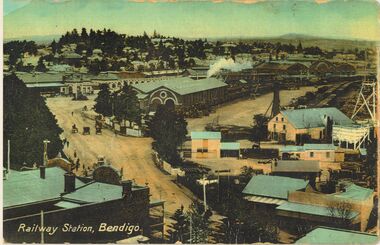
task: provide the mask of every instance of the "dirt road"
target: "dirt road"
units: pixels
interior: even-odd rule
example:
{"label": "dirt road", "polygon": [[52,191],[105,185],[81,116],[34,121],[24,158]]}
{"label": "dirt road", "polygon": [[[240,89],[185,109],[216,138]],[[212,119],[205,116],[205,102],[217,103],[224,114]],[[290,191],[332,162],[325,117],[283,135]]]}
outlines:
{"label": "dirt road", "polygon": [[[255,99],[247,99],[217,108],[216,112],[207,117],[187,119],[188,123],[188,129],[189,133],[192,131],[199,131],[203,130],[208,123],[212,123],[214,121],[218,121],[219,124],[224,125],[251,126],[253,122],[253,115],[258,114],[264,114],[268,108],[273,98],[273,93],[269,93],[258,97]],[[284,90],[280,91],[280,102],[281,106],[286,106],[291,102],[292,98],[296,98],[302,96],[309,91],[314,91],[317,89],[313,87],[302,87],[298,90]]]}
{"label": "dirt road", "polygon": [[[180,208],[181,204],[186,208],[191,204],[191,193],[187,192],[172,182],[173,177],[166,175],[157,168],[154,164],[151,157],[151,138],[135,138],[131,137],[117,136],[110,130],[103,130],[102,135],[95,135],[94,121],[83,118],[80,114],[81,109],[86,105],[90,109],[94,103],[92,96],[89,101],[72,101],[71,98],[64,97],[48,98],[46,103],[58,121],[59,126],[64,129],[63,137],[66,137],[69,142],[69,147],[64,149],[65,153],[72,158],[75,150],[81,163],[90,166],[95,163],[98,155],[103,155],[115,168],[119,169],[123,166],[123,174],[125,179],[133,179],[138,185],[148,185],[150,188],[151,200],[164,199],[165,203],[166,217],[169,217],[176,209]],[[81,134],[83,126],[91,126],[91,135],[85,135]],[[79,130],[78,134],[71,134],[71,126],[75,123]]]}

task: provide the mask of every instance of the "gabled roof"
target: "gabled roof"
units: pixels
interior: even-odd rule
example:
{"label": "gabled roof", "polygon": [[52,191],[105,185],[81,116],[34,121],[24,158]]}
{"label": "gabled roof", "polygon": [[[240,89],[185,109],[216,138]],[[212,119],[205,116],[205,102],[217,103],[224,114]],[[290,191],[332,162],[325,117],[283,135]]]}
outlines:
{"label": "gabled roof", "polygon": [[186,77],[179,77],[181,78],[175,77],[177,78],[173,78],[166,80],[162,80],[154,81],[147,83],[134,84],[133,87],[140,91],[144,93],[149,93],[161,87],[165,87],[180,95],[184,95],[213,89],[227,86],[227,84],[215,78],[208,78],[204,79],[196,80]]}
{"label": "gabled roof", "polygon": [[276,165],[275,163],[272,170],[272,172],[301,172],[314,173],[318,173],[320,170],[320,166],[318,161],[300,160],[278,160]]}
{"label": "gabled roof", "polygon": [[261,175],[256,175],[258,176],[253,176],[243,191],[243,194],[260,196],[278,198],[283,199],[287,199],[289,192],[297,191],[298,190],[305,189],[309,182],[301,179],[297,179],[288,177],[277,176]]}
{"label": "gabled roof", "polygon": [[221,139],[221,132],[204,131],[200,132],[191,132],[191,139]]}
{"label": "gabled roof", "polygon": [[[40,169],[24,171],[11,171],[8,179],[3,181],[3,207],[8,207],[42,201],[50,199],[59,198],[60,194],[64,192],[64,174],[67,172],[58,167],[53,167],[45,169],[45,179],[40,178]],[[84,183],[78,179],[76,179],[76,187],[84,186]]]}
{"label": "gabled roof", "polygon": [[374,244],[378,243],[379,238],[375,235],[370,234],[351,230],[346,230],[328,227],[318,227],[313,230],[300,239],[295,242],[298,244],[346,244]]}
{"label": "gabled roof", "polygon": [[355,123],[338,109],[334,107],[329,107],[327,108],[311,108],[305,109],[285,110],[280,112],[294,127],[299,129],[325,127],[327,118],[328,117],[333,120],[334,124],[339,125],[351,125]]}

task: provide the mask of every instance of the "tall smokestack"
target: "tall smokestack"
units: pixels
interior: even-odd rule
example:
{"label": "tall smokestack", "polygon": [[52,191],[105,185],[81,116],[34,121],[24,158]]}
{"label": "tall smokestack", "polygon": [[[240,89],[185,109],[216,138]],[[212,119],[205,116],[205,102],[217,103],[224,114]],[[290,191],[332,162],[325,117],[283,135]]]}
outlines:
{"label": "tall smokestack", "polygon": [[276,81],[273,84],[273,100],[272,107],[271,118],[272,118],[277,115],[280,111],[280,94],[278,84]]}

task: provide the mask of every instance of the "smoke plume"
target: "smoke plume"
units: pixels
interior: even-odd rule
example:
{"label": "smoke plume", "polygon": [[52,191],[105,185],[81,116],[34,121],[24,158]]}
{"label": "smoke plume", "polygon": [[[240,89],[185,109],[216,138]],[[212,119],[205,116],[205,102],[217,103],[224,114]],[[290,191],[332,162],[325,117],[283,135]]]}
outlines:
{"label": "smoke plume", "polygon": [[207,73],[207,77],[211,77],[222,69],[231,70],[229,71],[237,72],[242,70],[243,69],[252,68],[252,64],[250,62],[244,63],[238,63],[236,62],[231,58],[228,59],[222,58],[212,65],[211,64],[210,68]]}

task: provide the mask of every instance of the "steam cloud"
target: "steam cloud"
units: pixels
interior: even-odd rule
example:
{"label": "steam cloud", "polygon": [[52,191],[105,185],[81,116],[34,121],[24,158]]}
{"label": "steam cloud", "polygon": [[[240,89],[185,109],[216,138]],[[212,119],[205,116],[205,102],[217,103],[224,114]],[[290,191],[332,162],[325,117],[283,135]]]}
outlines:
{"label": "steam cloud", "polygon": [[222,69],[226,69],[235,72],[242,71],[240,70],[245,69],[252,68],[252,64],[250,62],[244,63],[237,63],[231,58],[228,59],[222,58],[212,65],[211,64],[210,68],[207,73],[207,77],[210,77],[215,74]]}

